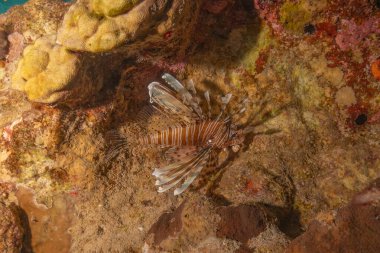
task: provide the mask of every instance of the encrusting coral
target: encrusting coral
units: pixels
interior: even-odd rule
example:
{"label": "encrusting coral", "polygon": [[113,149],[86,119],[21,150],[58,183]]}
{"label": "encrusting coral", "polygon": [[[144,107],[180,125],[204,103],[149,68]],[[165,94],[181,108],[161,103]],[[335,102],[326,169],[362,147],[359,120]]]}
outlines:
{"label": "encrusting coral", "polygon": [[[93,52],[101,52],[108,51],[125,43],[130,43],[145,37],[149,34],[154,35],[159,35],[160,40],[164,39],[162,35],[172,29],[174,24],[180,24],[177,19],[189,15],[196,15],[197,11],[187,7],[197,6],[199,1],[156,1],[150,0],[142,1],[112,1],[98,0],[86,0],[79,1],[71,7],[65,16],[62,25],[58,31],[57,42],[73,50]],[[175,18],[177,22],[173,22]]]}
{"label": "encrusting coral", "polygon": [[[97,81],[89,83],[88,80],[82,80],[86,75],[86,71],[78,71],[82,61],[76,54],[69,51],[64,47],[55,44],[55,34],[37,39],[34,44],[28,46],[24,49],[22,57],[12,78],[12,88],[23,91],[27,94],[28,98],[33,101],[45,103],[53,103],[65,98],[69,98],[75,91],[75,96],[84,98],[83,97],[100,88],[102,84],[100,79]],[[76,84],[74,88],[70,87],[75,81]],[[79,89],[82,92],[78,93]]]}
{"label": "encrusting coral", "polygon": [[[190,31],[195,25],[202,0],[192,1],[159,1],[147,0],[143,1],[131,0],[110,1],[106,0],[81,0],[73,4],[64,16],[63,21],[58,29],[57,34],[45,35],[39,38],[31,45],[26,47],[16,69],[12,75],[12,88],[26,92],[29,101],[44,103],[64,103],[70,105],[83,103],[103,87],[103,75],[106,69],[110,70],[117,75],[117,71],[109,65],[121,63],[124,59],[144,55],[150,56],[157,54],[161,57],[183,51],[189,45]],[[94,53],[107,52],[111,57],[103,57],[97,54],[88,54],[85,52]],[[148,53],[151,48],[154,54]]]}
{"label": "encrusting coral", "polygon": [[139,0],[94,0],[90,2],[90,4],[91,8],[99,15],[112,17],[115,16],[119,15],[128,11],[134,7],[137,3],[142,2]]}

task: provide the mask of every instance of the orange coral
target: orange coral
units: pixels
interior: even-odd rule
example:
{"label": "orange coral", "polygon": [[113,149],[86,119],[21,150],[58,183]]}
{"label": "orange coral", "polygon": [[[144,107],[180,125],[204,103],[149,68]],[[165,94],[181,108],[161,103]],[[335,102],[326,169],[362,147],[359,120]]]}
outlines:
{"label": "orange coral", "polygon": [[375,79],[380,80],[380,59],[378,59],[374,61],[371,65],[371,69],[372,73],[375,78]]}

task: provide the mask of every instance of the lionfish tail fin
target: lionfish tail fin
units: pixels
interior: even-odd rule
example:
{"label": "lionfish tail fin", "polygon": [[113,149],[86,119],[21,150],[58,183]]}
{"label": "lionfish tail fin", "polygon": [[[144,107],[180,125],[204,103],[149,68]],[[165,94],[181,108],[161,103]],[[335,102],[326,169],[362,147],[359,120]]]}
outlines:
{"label": "lionfish tail fin", "polygon": [[106,148],[107,148],[105,160],[106,164],[108,164],[121,153],[124,152],[128,152],[128,142],[126,137],[116,130],[110,130],[112,131],[108,131],[105,135],[106,143],[107,143]]}

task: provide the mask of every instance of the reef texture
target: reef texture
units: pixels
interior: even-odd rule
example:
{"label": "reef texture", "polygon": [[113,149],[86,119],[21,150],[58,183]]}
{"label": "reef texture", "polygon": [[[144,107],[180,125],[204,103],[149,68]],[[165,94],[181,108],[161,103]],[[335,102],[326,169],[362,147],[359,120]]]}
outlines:
{"label": "reef texture", "polygon": [[[33,44],[24,48],[22,56],[11,61],[13,65],[18,65],[17,69],[8,67],[8,75],[12,77],[12,87],[25,92],[30,101],[51,104],[63,103],[69,106],[83,105],[103,87],[103,72],[114,72],[124,61],[143,54],[147,58],[153,58],[157,53],[160,57],[171,55],[183,56],[189,43],[192,29],[195,25],[200,8],[201,0],[193,1],[182,1],[178,0],[170,1],[106,1],[92,0],[76,1],[63,16],[63,21],[59,22],[62,15],[49,15],[51,26],[47,27],[46,20],[36,20],[34,13],[40,14],[41,11],[32,10],[31,19],[21,18],[25,26],[17,25],[13,20],[23,15],[27,8],[39,7],[44,1],[37,0],[28,2],[25,8],[11,9],[10,14],[4,15],[3,22],[10,32],[17,31],[22,33],[24,38]],[[67,8],[68,4],[58,3],[58,1],[49,1],[52,8],[49,12],[63,13],[60,9]],[[86,52],[94,53],[107,52],[108,56],[100,57]],[[7,42],[3,42],[2,51],[6,50]],[[35,66],[31,67],[30,62],[34,62]]]}
{"label": "reef texture", "polygon": [[56,36],[51,35],[38,38],[32,45],[28,46],[24,49],[22,57],[18,63],[18,67],[12,77],[12,88],[23,91],[27,94],[29,100],[42,103],[53,103],[59,101],[64,101],[73,104],[71,100],[88,101],[89,97],[99,91],[103,84],[103,70],[94,68],[92,61],[81,59],[74,53],[70,52],[67,48],[55,44]]}
{"label": "reef texture", "polygon": [[[54,246],[59,240],[61,252],[310,252],[379,252],[380,104],[380,7],[377,0],[323,1],[301,0],[268,1],[264,0],[134,1],[81,0],[67,3],[56,0],[32,0],[23,5],[12,8],[0,18],[0,187],[9,189],[0,196],[3,212],[8,214],[12,203],[22,210],[27,222],[19,223],[16,218],[6,220],[9,227],[17,228],[19,239],[24,232],[30,240],[22,241],[23,247],[38,252],[59,252]],[[206,168],[185,193],[175,197],[171,192],[158,194],[152,174],[154,167],[163,162],[160,148],[133,146],[137,137],[167,126],[168,122],[154,115],[143,122],[137,117],[149,103],[147,84],[159,80],[163,72],[169,72],[185,83],[192,79],[199,94],[209,89],[215,115],[220,104],[217,96],[232,92],[228,114],[246,97],[249,101],[248,109],[237,121],[242,125],[255,122],[254,131],[246,136],[244,144],[238,153],[220,153],[218,168]],[[115,156],[109,156],[114,130],[128,141]],[[9,241],[9,253],[20,249],[19,241]]]}
{"label": "reef texture", "polygon": [[4,253],[16,253],[21,252],[21,250],[23,243],[24,230],[20,218],[17,208],[19,208],[13,204],[8,207],[4,204],[0,202],[0,210],[1,214],[0,219],[0,251]]}
{"label": "reef texture", "polygon": [[336,211],[323,213],[319,214],[316,220],[311,222],[306,232],[292,242],[286,252],[366,252],[376,252],[380,251],[380,243],[373,238],[377,236],[380,228],[380,221],[379,217],[380,209],[380,180],[378,179],[368,188],[354,197],[350,204]]}

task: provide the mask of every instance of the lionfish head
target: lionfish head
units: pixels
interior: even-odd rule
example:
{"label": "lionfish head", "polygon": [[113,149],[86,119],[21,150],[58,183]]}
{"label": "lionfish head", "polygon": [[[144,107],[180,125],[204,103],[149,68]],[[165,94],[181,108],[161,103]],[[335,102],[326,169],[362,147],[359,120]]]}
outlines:
{"label": "lionfish head", "polygon": [[230,134],[230,138],[229,145],[231,147],[232,151],[236,153],[237,152],[241,149],[240,148],[243,144],[244,140],[244,136],[245,136],[242,130],[232,130]]}

